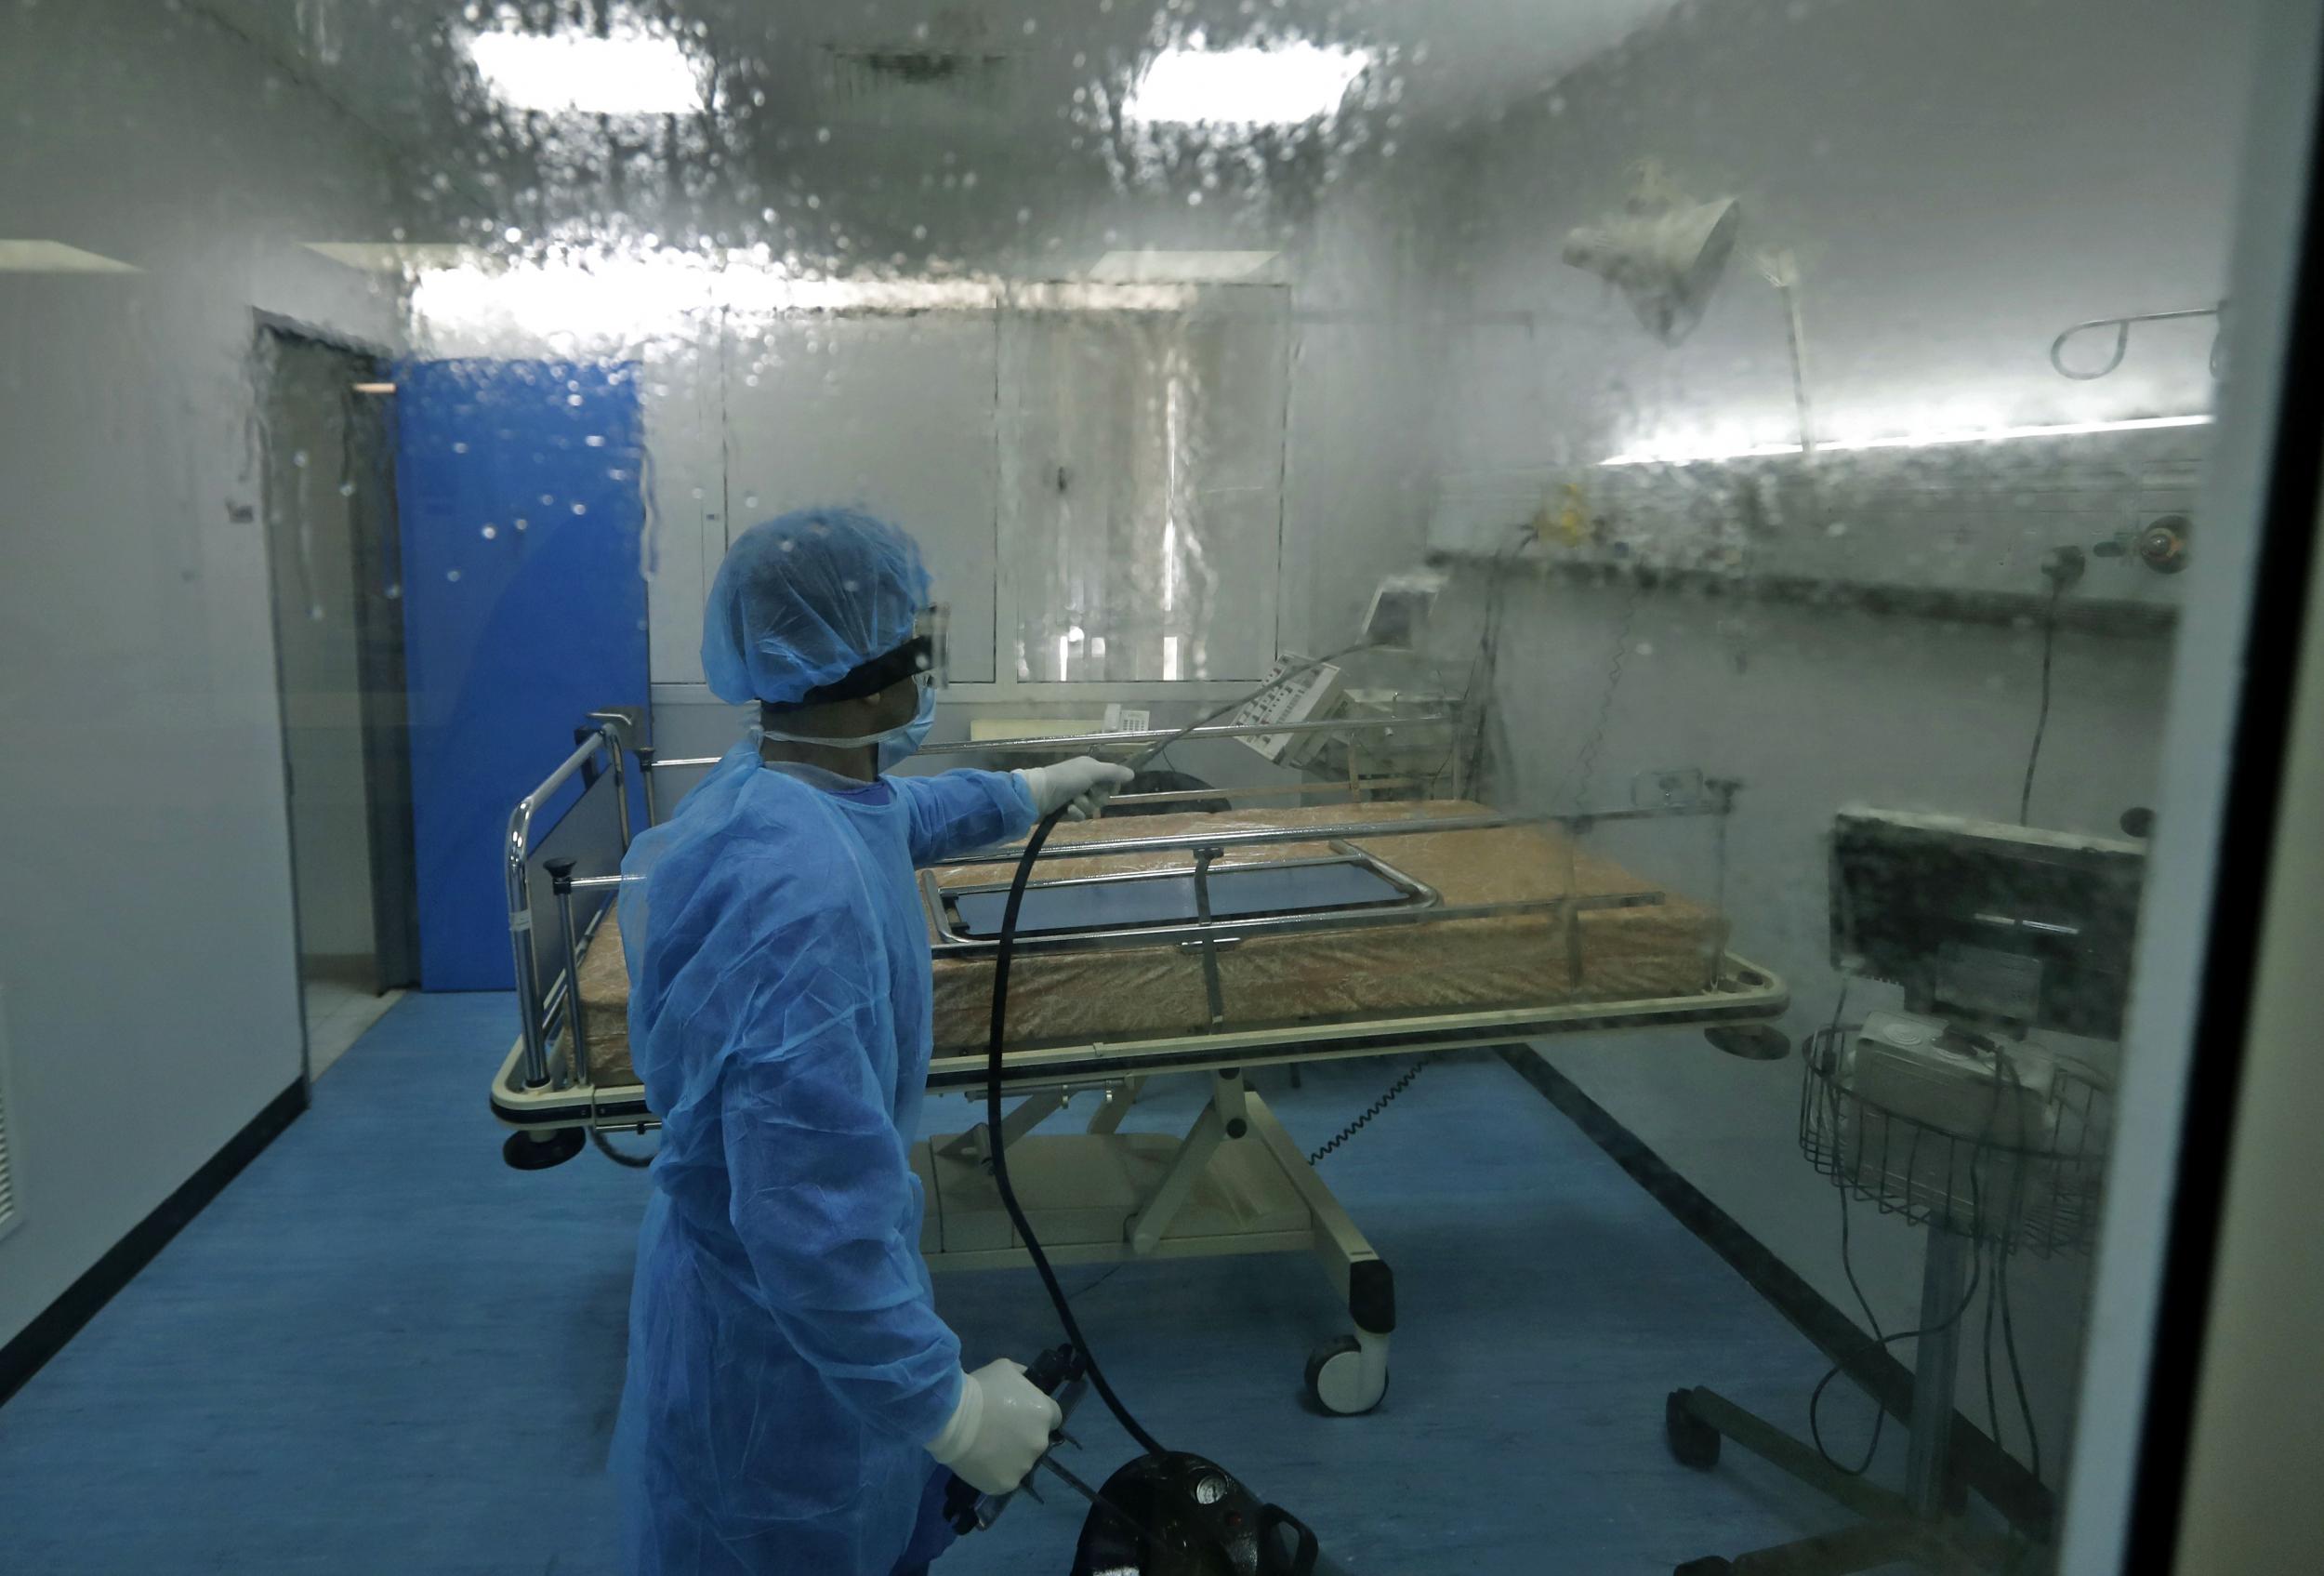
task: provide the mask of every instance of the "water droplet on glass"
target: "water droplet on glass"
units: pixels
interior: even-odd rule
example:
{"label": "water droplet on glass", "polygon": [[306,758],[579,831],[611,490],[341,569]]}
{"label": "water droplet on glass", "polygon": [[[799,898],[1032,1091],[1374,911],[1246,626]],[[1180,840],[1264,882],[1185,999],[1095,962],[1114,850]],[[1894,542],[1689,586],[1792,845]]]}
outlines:
{"label": "water droplet on glass", "polygon": [[577,501],[571,506],[571,512],[576,516],[585,515],[588,511],[588,507],[585,503]]}
{"label": "water droplet on glass", "polygon": [[301,449],[294,452],[291,457],[294,466],[302,469],[306,468],[309,464],[309,456],[307,451]]}
{"label": "water droplet on glass", "polygon": [[544,507],[553,506],[556,500],[553,494],[545,493],[539,496],[539,501]]}
{"label": "water droplet on glass", "polygon": [[759,503],[759,497],[756,492],[746,493],[745,501],[746,508],[754,510],[758,508]]}
{"label": "water droplet on glass", "polygon": [[447,571],[446,579],[450,582],[456,583],[462,578],[462,572],[458,569],[455,568]]}
{"label": "water droplet on glass", "polygon": [[816,131],[815,136],[818,143],[828,143],[831,139],[832,134],[829,126],[819,126]]}
{"label": "water droplet on glass", "polygon": [[503,232],[503,237],[505,241],[512,245],[521,241],[522,232],[518,227],[512,225],[506,228]]}
{"label": "water droplet on glass", "polygon": [[604,446],[605,441],[604,436],[598,434],[591,434],[585,437],[585,445],[589,447],[596,448]]}
{"label": "water droplet on glass", "polygon": [[469,450],[469,444],[464,441],[455,442],[452,447],[455,454],[467,454]]}
{"label": "water droplet on glass", "polygon": [[583,398],[579,393],[574,393],[567,396],[567,405],[575,407],[579,406],[584,403]]}
{"label": "water droplet on glass", "polygon": [[389,600],[400,600],[402,593],[402,588],[400,583],[391,583],[384,589],[383,595]]}
{"label": "water droplet on glass", "polygon": [[351,482],[344,482],[338,485],[338,494],[343,497],[352,497],[357,490]]}
{"label": "water droplet on glass", "polygon": [[480,533],[483,539],[490,540],[496,539],[497,530],[495,524],[486,523],[481,527]]}

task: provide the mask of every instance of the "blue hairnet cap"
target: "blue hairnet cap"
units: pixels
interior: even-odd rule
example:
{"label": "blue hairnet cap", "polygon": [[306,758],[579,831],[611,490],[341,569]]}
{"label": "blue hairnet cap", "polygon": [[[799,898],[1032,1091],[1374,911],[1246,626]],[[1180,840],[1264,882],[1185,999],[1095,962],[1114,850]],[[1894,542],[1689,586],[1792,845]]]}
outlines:
{"label": "blue hairnet cap", "polygon": [[701,653],[706,682],[714,695],[730,703],[792,703],[913,638],[916,617],[929,602],[931,581],[916,542],[898,526],[844,508],[810,508],[750,527],[733,542],[720,567],[706,603]]}

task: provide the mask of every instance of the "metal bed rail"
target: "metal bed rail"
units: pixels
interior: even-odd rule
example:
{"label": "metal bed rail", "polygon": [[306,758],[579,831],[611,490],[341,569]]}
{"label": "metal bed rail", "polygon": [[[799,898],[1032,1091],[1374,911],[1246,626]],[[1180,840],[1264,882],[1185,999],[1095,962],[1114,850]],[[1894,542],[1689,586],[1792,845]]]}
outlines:
{"label": "metal bed rail", "polygon": [[[1705,991],[1683,997],[1551,1002],[1524,1007],[1349,1021],[1010,1049],[1004,1066],[1002,1086],[1011,1095],[1081,1089],[1133,1078],[1358,1058],[1473,1050],[1578,1033],[1614,1033],[1764,1022],[1780,1017],[1789,1005],[1789,985],[1777,973],[1729,951],[1721,976]],[[520,1047],[512,1049],[494,1091],[494,1108],[502,1122],[535,1131],[573,1126],[642,1132],[660,1125],[638,1085],[532,1091],[522,1086]],[[931,1093],[978,1094],[988,1081],[987,1057],[981,1052],[935,1055],[926,1083]]]}
{"label": "metal bed rail", "polygon": [[[1727,814],[1730,806],[1724,795],[1684,804],[1645,806],[1583,812],[1497,812],[1470,815],[1415,815],[1367,823],[1325,823],[1316,826],[1162,833],[1101,841],[1051,841],[1041,851],[1044,858],[1080,858],[1165,852],[1181,849],[1250,847],[1279,843],[1314,842],[1555,824],[1581,828],[1606,823]],[[935,867],[1016,863],[1023,853],[1021,846],[1004,846],[955,857]]]}
{"label": "metal bed rail", "polygon": [[581,940],[574,921],[572,893],[618,882],[618,878],[575,880],[553,870],[563,971],[544,991],[533,940],[535,924],[529,878],[534,820],[555,794],[602,755],[610,766],[621,848],[626,854],[632,836],[624,757],[631,744],[619,722],[608,719],[584,735],[561,763],[510,811],[504,847],[504,873],[515,976],[522,1030],[522,1073],[526,1088],[540,1090],[550,1083],[549,1046],[560,1023],[569,1026],[574,1039],[576,1075],[586,1081],[588,1074],[586,1031],[579,1004],[578,973]]}
{"label": "metal bed rail", "polygon": [[[1049,753],[1075,748],[1136,747],[1176,740],[1259,737],[1279,735],[1358,731],[1385,731],[1398,727],[1452,723],[1458,720],[1453,713],[1439,712],[1412,716],[1334,718],[1327,720],[1244,724],[1227,723],[1206,725],[1188,731],[1167,729],[1048,735],[1022,738],[954,741],[924,745],[917,753],[927,756],[997,753]],[[722,756],[656,760],[651,762],[653,770],[704,769],[716,765]],[[1222,788],[1210,791],[1209,797],[1243,791],[1260,791]]]}

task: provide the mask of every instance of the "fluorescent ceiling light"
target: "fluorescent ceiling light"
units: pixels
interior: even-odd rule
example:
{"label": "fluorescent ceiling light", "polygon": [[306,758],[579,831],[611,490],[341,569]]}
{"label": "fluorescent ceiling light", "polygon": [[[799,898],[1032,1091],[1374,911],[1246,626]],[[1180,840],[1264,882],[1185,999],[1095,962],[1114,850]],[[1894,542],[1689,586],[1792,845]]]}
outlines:
{"label": "fluorescent ceiling light", "polygon": [[118,273],[140,271],[136,266],[54,241],[43,240],[0,240],[0,271],[51,273]]}
{"label": "fluorescent ceiling light", "polygon": [[[1817,444],[1817,453],[1904,449],[2211,425],[2214,417],[2206,412],[2185,415],[2067,423],[1932,430],[1882,436],[1836,439]],[[1604,466],[1706,463],[1748,458],[1792,456],[1802,453],[1799,443],[1715,449],[1634,451],[1618,454],[1599,462]]]}
{"label": "fluorescent ceiling light", "polygon": [[1099,282],[1214,282],[1244,280],[1268,272],[1280,254],[1273,251],[1172,251],[1149,249],[1108,251],[1088,271],[1087,277]]}
{"label": "fluorescent ceiling light", "polygon": [[1367,51],[1300,42],[1270,48],[1253,46],[1208,50],[1196,40],[1194,46],[1165,50],[1147,64],[1133,87],[1125,109],[1131,121],[1160,124],[1296,125],[1335,113],[1351,84],[1370,63]]}
{"label": "fluorescent ceiling light", "polygon": [[347,267],[366,271],[393,272],[427,269],[443,269],[482,264],[490,257],[482,248],[459,244],[354,241],[350,242],[302,242],[305,248]]}
{"label": "fluorescent ceiling light", "polygon": [[528,32],[508,21],[497,29],[469,35],[466,46],[491,95],[509,108],[555,113],[600,113],[620,115],[693,114],[706,106],[706,73],[702,62],[690,55],[677,37],[630,22],[618,22],[605,33],[565,28],[548,33]]}

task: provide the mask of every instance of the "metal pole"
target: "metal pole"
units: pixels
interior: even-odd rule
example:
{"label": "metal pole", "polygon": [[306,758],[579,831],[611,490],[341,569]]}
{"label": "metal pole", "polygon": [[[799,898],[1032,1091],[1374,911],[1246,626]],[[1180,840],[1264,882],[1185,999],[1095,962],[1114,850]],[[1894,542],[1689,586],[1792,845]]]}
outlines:
{"label": "metal pole", "polygon": [[1186,731],[1164,729],[1131,732],[1050,735],[1028,738],[959,741],[925,746],[918,753],[926,755],[1043,751],[1071,748],[1151,745],[1182,739],[1259,737],[1290,734],[1367,731],[1446,723],[1454,720],[1444,712],[1406,717],[1358,718],[1351,717],[1296,722],[1207,725]]}
{"label": "metal pole", "polygon": [[560,920],[566,985],[565,1012],[573,1040],[575,1081],[586,1086],[591,1082],[590,1062],[583,1002],[578,987],[580,951],[574,919],[571,877],[574,862],[566,858],[549,861]]}
{"label": "metal pole", "polygon": [[[1206,846],[1221,849],[1282,843],[1316,842],[1553,824],[1573,826],[1704,815],[1721,813],[1715,800],[1684,805],[1643,807],[1576,813],[1492,813],[1471,815],[1413,815],[1384,822],[1313,824],[1236,830],[1202,829],[1182,833],[1076,841],[1051,841],[1043,848],[1042,857],[1063,859],[1163,852]],[[1019,845],[952,857],[932,867],[945,868],[984,864],[1014,865],[1023,854]]]}
{"label": "metal pole", "polygon": [[[1215,938],[1206,934],[1196,945],[1200,947],[1210,1026],[1214,1030],[1221,1026],[1225,1016]],[[1208,867],[1220,852],[1216,847],[1204,846],[1195,852],[1194,887],[1198,920],[1207,933],[1213,921],[1208,888]]]}
{"label": "metal pole", "polygon": [[1928,1233],[1916,1358],[1906,1481],[1908,1498],[1916,1515],[1934,1520],[1943,1515],[1947,1460],[1953,1414],[1962,1325],[1966,1315],[1962,1298],[1974,1239],[1931,1225]]}
{"label": "metal pole", "polygon": [[610,728],[600,731],[610,754],[622,851],[626,856],[630,846],[632,835],[630,810],[626,789],[625,752],[619,735]]}
{"label": "metal pole", "polygon": [[524,1052],[523,1073],[526,1088],[544,1088],[548,1080],[547,1043],[540,1015],[539,987],[532,944],[533,923],[525,866],[533,798],[527,797],[510,814],[505,855],[505,868],[516,990],[519,1000]]}
{"label": "metal pole", "polygon": [[549,1079],[548,1045],[542,1018],[544,1009],[532,944],[533,920],[526,867],[530,824],[536,809],[568,780],[606,743],[603,729],[583,740],[548,778],[516,805],[508,818],[504,851],[504,881],[508,907],[515,984],[519,1000],[524,1050],[523,1074],[527,1089],[546,1087]]}

